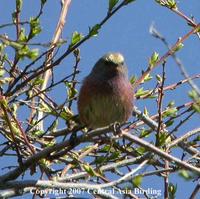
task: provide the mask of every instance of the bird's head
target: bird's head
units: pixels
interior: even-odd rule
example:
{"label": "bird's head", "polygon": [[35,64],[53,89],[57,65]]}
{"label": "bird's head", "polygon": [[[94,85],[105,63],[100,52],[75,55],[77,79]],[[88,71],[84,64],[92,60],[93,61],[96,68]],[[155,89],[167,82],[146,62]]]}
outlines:
{"label": "bird's head", "polygon": [[94,66],[90,75],[93,75],[104,78],[111,78],[115,76],[120,75],[127,77],[127,68],[124,62],[124,58],[122,54],[118,53],[108,53],[106,54],[98,60]]}

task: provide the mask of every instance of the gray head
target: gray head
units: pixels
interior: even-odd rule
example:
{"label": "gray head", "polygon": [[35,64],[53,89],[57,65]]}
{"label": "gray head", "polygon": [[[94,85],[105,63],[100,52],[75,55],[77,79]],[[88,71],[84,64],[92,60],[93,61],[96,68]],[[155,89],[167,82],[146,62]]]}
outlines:
{"label": "gray head", "polygon": [[118,53],[107,53],[97,61],[92,70],[90,74],[92,76],[94,75],[95,77],[104,78],[111,78],[115,76],[119,75],[123,76],[127,78],[128,74],[127,73],[127,68],[124,62],[124,58],[122,54]]}

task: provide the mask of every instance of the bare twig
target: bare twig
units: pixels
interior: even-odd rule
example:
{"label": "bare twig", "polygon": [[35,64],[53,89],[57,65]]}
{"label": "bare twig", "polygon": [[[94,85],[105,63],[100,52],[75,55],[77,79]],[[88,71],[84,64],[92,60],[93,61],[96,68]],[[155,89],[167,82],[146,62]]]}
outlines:
{"label": "bare twig", "polygon": [[194,129],[186,133],[182,136],[174,140],[169,144],[168,143],[167,148],[171,148],[181,142],[196,134],[200,132],[200,128],[195,128],[197,129]]}
{"label": "bare twig", "polygon": [[199,182],[196,186],[189,199],[195,199],[197,194],[199,193],[200,189],[200,184]]}
{"label": "bare twig", "polygon": [[163,128],[162,115],[162,103],[164,95],[164,83],[166,78],[165,73],[165,63],[164,61],[163,66],[162,78],[159,89],[157,90],[159,90],[158,101],[158,127],[156,137],[156,146],[159,146],[160,140],[159,142],[160,138],[160,135]]}
{"label": "bare twig", "polygon": [[[133,164],[133,163],[137,163],[149,157],[149,154],[145,154],[145,155],[140,156],[120,161],[116,163],[113,163],[106,165],[100,167],[99,170],[103,172],[119,168],[120,167],[121,167]],[[79,173],[69,175],[69,174],[63,177],[57,178],[57,180],[61,182],[64,181],[70,181],[72,179],[76,180],[77,179],[88,176],[88,173],[84,171]]]}
{"label": "bare twig", "polygon": [[[198,94],[200,97],[200,90],[197,85],[196,85],[192,79],[190,79],[188,74],[184,66],[181,62],[181,60],[177,57],[175,53],[174,54],[173,52],[172,57],[176,63],[177,65],[180,69],[183,75],[188,81],[188,82],[190,85]],[[164,43],[166,47],[170,50],[171,48],[164,36],[159,32],[158,31],[153,24],[152,24],[150,28],[150,32],[154,37],[159,39]]]}
{"label": "bare twig", "polygon": [[[52,46],[51,45],[50,50],[52,48],[53,49],[47,54],[45,63],[44,64],[44,69],[52,64],[52,60],[55,48],[53,48],[54,46],[58,41],[60,37],[64,27],[65,22],[65,18],[66,18],[71,1],[72,0],[64,0],[62,6],[62,8],[58,23],[52,40]],[[47,69],[43,74],[43,78],[44,80],[42,85],[40,89],[44,91],[47,86],[47,84],[51,74],[51,69]],[[38,119],[39,121],[42,117],[43,119],[43,111],[39,111],[38,114]],[[40,130],[43,130],[43,120],[41,120],[41,121],[38,125],[40,126],[38,126]],[[45,95],[41,94],[40,99],[39,99],[42,104],[41,99],[42,98],[44,98],[44,96]]]}
{"label": "bare twig", "polygon": [[[157,130],[158,126],[158,124],[152,119],[144,114],[135,107],[134,106],[133,113],[135,114],[147,125],[155,131]],[[184,142],[180,142],[178,145],[186,151],[191,154],[194,155],[198,154],[199,152],[198,150],[192,147],[187,145],[188,144]],[[176,139],[176,136],[175,136],[171,134],[171,139]],[[163,129],[163,132],[167,133],[168,134],[170,133],[166,130],[168,129]]]}
{"label": "bare twig", "polygon": [[127,139],[144,147],[167,160],[172,161],[179,166],[194,172],[198,172],[196,173],[200,174],[200,169],[185,162],[167,153],[156,147],[148,142],[128,133],[123,131],[122,133],[123,137]]}

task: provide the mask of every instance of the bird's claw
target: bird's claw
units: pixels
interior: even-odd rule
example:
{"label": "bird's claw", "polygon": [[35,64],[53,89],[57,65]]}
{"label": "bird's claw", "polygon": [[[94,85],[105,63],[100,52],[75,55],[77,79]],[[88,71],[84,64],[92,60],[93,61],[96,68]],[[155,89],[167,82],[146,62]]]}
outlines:
{"label": "bird's claw", "polygon": [[116,123],[112,124],[112,127],[113,133],[115,136],[119,136],[121,133],[121,126],[119,122],[114,122]]}

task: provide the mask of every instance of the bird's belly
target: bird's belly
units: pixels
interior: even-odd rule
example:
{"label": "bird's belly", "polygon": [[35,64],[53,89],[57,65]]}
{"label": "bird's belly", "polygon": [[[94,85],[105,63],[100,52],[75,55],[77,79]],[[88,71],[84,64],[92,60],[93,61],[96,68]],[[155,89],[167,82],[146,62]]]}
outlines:
{"label": "bird's belly", "polygon": [[85,110],[85,121],[88,125],[88,126],[92,128],[96,128],[109,125],[110,124],[116,122],[123,122],[127,120],[127,112],[124,100],[120,96],[116,96],[110,95],[109,96],[97,95],[98,96],[93,96],[93,97],[90,101],[90,103],[86,105]]}

